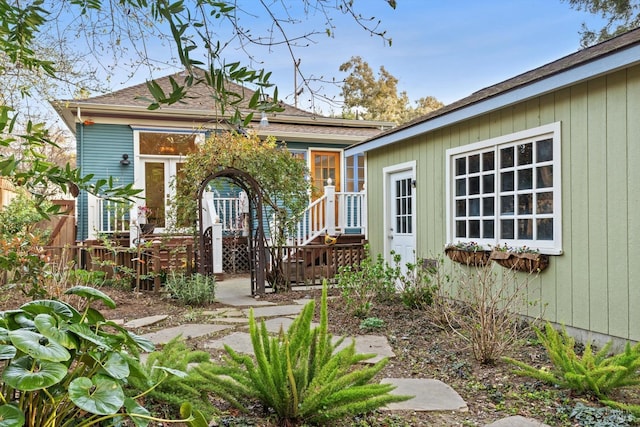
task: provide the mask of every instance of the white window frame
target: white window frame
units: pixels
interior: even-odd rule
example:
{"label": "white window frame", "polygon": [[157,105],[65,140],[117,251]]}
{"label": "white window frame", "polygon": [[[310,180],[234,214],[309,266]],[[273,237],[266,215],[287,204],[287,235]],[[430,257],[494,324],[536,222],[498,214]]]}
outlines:
{"label": "white window frame", "polygon": [[[562,254],[561,168],[561,122],[550,124],[446,150],[446,228],[447,244],[473,241],[488,250],[493,246],[505,244],[510,247],[519,247],[526,246],[530,248],[537,249],[542,253],[552,255]],[[486,219],[494,218],[494,238],[457,238],[455,232],[456,224],[455,159],[488,152],[494,150],[494,198],[493,215],[484,217]],[[534,159],[532,164],[523,166],[522,169],[532,168],[534,173],[536,166],[553,165],[553,185],[537,193],[552,191],[553,214],[539,214],[535,212],[536,188],[519,191],[516,187],[514,191],[506,192],[501,191],[500,171],[506,170],[501,168],[499,162],[500,149],[542,140],[552,138],[552,160],[538,163]],[[514,218],[517,225],[517,218],[526,219],[541,219],[545,217],[552,218],[553,230],[553,238],[549,240],[536,240],[534,234],[533,239],[518,239],[516,224],[513,239],[501,239],[500,218],[510,219]],[[533,210],[531,214],[521,214],[514,212],[509,215],[500,215],[500,196],[512,194],[516,195],[530,193],[534,194]],[[467,170],[466,176],[473,175]],[[518,169],[517,165],[510,169]],[[533,172],[534,183],[536,178]]]}

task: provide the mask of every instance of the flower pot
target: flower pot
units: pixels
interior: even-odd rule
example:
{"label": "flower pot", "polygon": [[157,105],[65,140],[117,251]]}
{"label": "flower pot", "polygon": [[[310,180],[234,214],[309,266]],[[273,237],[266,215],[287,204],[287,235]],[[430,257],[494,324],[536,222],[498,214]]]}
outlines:
{"label": "flower pot", "polygon": [[456,248],[446,248],[445,251],[446,255],[453,261],[470,266],[484,266],[490,262],[489,251],[468,251]]}
{"label": "flower pot", "polygon": [[536,253],[522,253],[503,251],[494,251],[491,252],[490,258],[501,266],[509,269],[531,273],[536,273],[544,270],[549,265],[549,259],[547,255]]}
{"label": "flower pot", "polygon": [[155,226],[154,224],[142,223],[144,224],[140,224],[141,233],[144,235],[145,234],[150,234],[154,232]]}

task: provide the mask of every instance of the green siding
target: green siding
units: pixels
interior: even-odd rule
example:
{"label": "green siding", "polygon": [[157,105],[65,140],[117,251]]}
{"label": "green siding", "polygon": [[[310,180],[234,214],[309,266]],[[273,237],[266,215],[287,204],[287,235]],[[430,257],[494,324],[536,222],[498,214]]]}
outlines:
{"label": "green siding", "polygon": [[[640,340],[640,314],[636,308],[640,305],[640,262],[640,190],[640,170],[636,167],[640,161],[640,65],[570,87],[386,147],[367,152],[367,179],[369,203],[369,238],[373,254],[382,252],[384,243],[383,192],[383,168],[412,160],[416,161],[417,258],[441,256],[445,240],[446,213],[445,206],[445,154],[447,149],[561,121],[561,166],[563,255],[551,257],[550,267],[530,283],[529,298],[541,302],[546,319],[578,328],[625,339]],[[535,307],[528,314],[538,314]]]}
{"label": "green siding", "polygon": [[[94,180],[112,177],[115,185],[123,185],[133,182],[135,161],[133,157],[133,130],[128,125],[111,125],[95,124],[90,126],[79,124],[76,129],[78,164],[83,174],[94,174]],[[82,240],[86,239],[88,234],[87,225],[87,199],[86,194],[81,194],[78,200],[78,224],[77,239]],[[130,166],[122,166],[120,162],[124,153],[129,154]]]}

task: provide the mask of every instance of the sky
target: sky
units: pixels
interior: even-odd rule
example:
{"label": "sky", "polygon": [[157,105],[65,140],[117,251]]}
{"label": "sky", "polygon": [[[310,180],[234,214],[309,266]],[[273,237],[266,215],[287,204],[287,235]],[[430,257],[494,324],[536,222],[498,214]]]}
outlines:
{"label": "sky", "polygon": [[[361,29],[348,16],[337,16],[335,37],[317,36],[314,43],[297,51],[302,71],[308,76],[322,77],[327,80],[345,78],[346,74],[339,71],[339,66],[354,56],[361,56],[377,74],[381,65],[399,80],[399,91],[406,91],[411,100],[432,95],[446,104],[453,102],[483,88],[500,82],[580,50],[580,29],[583,22],[598,29],[604,22],[602,18],[571,9],[567,2],[559,0],[397,0],[397,8],[392,10],[384,0],[360,0],[355,3],[364,14],[374,16],[382,21],[381,26],[392,40],[391,46]],[[281,100],[293,105],[294,73],[293,60],[287,52],[278,48],[255,53],[263,62],[257,65],[273,72],[272,80],[278,87]],[[149,76],[141,74],[119,86],[114,78],[114,89],[142,82]],[[339,97],[339,89],[328,83],[321,86],[321,92],[334,97]],[[227,61],[247,59],[237,50],[227,49],[225,53]],[[308,90],[299,97],[299,108],[311,109]],[[316,106],[326,113],[335,108],[319,102]]]}

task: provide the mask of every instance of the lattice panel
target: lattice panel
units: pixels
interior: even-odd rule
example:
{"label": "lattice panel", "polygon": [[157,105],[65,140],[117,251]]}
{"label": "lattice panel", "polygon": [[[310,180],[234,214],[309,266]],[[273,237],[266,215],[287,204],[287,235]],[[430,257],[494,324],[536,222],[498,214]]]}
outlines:
{"label": "lattice panel", "polygon": [[228,239],[223,239],[223,272],[231,274],[242,273],[246,273],[250,272],[250,263],[247,239],[241,239],[230,238]]}

